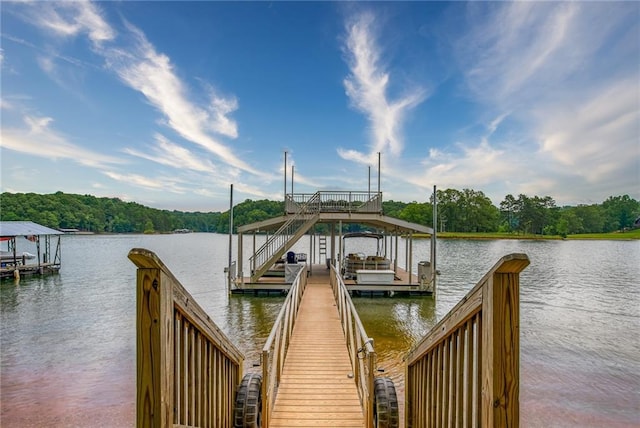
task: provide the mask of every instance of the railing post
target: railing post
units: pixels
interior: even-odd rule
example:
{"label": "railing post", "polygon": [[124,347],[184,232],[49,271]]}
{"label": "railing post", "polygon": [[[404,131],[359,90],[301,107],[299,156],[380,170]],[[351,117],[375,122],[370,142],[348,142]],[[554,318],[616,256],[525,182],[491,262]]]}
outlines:
{"label": "railing post", "polygon": [[368,354],[368,363],[367,384],[367,388],[368,394],[364,401],[366,402],[365,408],[365,412],[366,427],[370,428],[374,428],[374,422],[373,418],[374,410],[374,383],[376,368],[375,370],[376,360],[376,355],[375,351]]}
{"label": "railing post", "polygon": [[483,290],[482,309],[483,318],[482,347],[482,426],[491,427],[509,427],[518,426],[519,420],[519,273],[528,263],[521,260],[508,260],[489,278]]}
{"label": "railing post", "polygon": [[170,349],[173,339],[171,300],[171,290],[163,282],[160,269],[154,268],[139,268],[137,272],[137,422],[136,427],[166,427],[173,423],[173,362],[171,358],[174,352]]}

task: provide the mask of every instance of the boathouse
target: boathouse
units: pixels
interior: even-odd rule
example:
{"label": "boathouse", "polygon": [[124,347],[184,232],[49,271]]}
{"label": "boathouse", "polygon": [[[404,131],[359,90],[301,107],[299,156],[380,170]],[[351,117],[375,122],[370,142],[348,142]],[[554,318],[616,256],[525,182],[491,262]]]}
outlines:
{"label": "boathouse", "polygon": [[64,233],[30,221],[0,221],[0,242],[3,248],[0,252],[0,274],[1,278],[10,277],[17,277],[26,275],[54,273],[58,272],[61,266],[61,257],[60,236]]}
{"label": "boathouse", "polygon": [[[285,212],[282,216],[238,227],[237,262],[233,262],[229,268],[230,292],[237,294],[242,294],[275,291],[287,293],[297,273],[304,265],[311,276],[315,270],[327,270],[332,265],[337,266],[343,275],[347,289],[353,294],[382,294],[390,296],[396,294],[431,295],[435,289],[435,232],[432,228],[383,215],[382,192],[362,191],[319,191],[315,193],[288,193],[285,197]],[[373,254],[355,253],[346,248],[343,239],[349,235],[343,232],[349,224],[361,225],[379,239],[379,249]],[[431,237],[430,260],[413,260],[413,237],[416,233]],[[253,236],[253,247],[248,267],[243,264],[243,238],[247,233]],[[309,254],[292,252],[293,246],[306,234],[309,238]],[[328,224],[329,234],[319,234],[315,232],[316,225]],[[406,247],[404,260],[399,260],[399,250],[401,236]],[[256,234],[266,235],[266,242],[256,249]]]}

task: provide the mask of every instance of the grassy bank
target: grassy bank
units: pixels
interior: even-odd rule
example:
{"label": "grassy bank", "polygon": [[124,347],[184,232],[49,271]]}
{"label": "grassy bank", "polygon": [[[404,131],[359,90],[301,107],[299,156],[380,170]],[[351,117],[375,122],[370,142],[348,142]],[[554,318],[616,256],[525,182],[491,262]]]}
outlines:
{"label": "grassy bank", "polygon": [[[604,233],[594,234],[581,234],[569,235],[565,238],[558,235],[514,234],[516,233],[498,233],[500,232],[488,233],[440,232],[436,235],[443,239],[514,239],[537,240],[560,240],[564,239],[569,240],[640,240],[640,229],[636,229],[631,231],[621,232]],[[428,238],[428,235],[415,234],[414,237],[423,238]]]}

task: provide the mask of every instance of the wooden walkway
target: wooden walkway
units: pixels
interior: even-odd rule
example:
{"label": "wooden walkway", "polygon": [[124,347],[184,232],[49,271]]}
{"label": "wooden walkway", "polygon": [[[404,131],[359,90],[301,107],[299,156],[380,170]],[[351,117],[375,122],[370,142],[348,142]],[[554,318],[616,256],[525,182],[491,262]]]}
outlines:
{"label": "wooden walkway", "polygon": [[352,376],[352,370],[338,312],[329,282],[328,269],[324,275],[322,271],[314,271],[307,284],[297,318],[292,339],[287,354],[282,376],[270,422],[270,427],[364,427],[364,420],[356,386]]}

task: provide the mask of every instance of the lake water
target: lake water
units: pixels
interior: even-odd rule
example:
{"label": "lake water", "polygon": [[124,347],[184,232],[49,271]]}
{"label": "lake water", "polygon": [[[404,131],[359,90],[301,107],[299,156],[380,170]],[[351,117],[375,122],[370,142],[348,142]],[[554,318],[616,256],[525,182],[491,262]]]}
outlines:
{"label": "lake water", "polygon": [[[141,247],[154,251],[220,327],[247,356],[245,368],[251,370],[284,298],[278,297],[259,298],[227,295],[224,268],[228,261],[227,236],[212,234],[162,235],[63,236],[62,241],[62,269],[58,275],[1,281],[0,288],[1,329],[0,426],[5,427],[135,426],[135,267],[126,257],[130,248]],[[527,253],[532,263],[521,275],[521,427],[640,427],[640,241],[586,241],[438,240],[438,294],[436,303],[432,298],[354,298],[368,335],[374,337],[379,366],[403,390],[402,355],[457,303],[502,256],[516,252]],[[414,244],[414,260],[429,260],[429,241],[419,241]],[[302,240],[294,251],[310,253],[309,242]],[[243,248],[250,249],[253,242],[247,238]]]}

